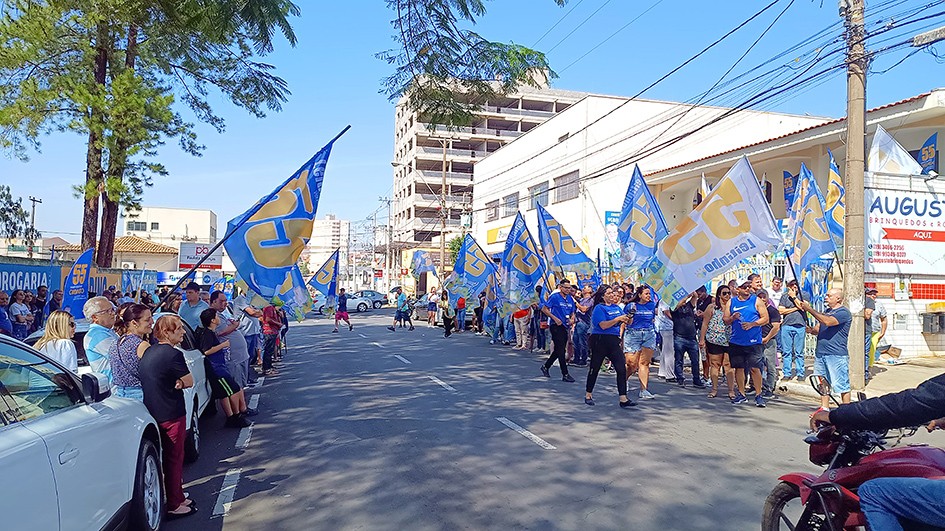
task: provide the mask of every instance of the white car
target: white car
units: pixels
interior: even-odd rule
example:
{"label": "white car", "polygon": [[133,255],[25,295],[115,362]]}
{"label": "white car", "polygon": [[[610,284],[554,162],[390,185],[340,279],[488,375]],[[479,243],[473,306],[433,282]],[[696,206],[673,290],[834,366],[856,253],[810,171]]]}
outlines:
{"label": "white car", "polygon": [[4,487],[0,500],[0,511],[5,529],[68,530],[127,528],[153,531],[160,528],[164,515],[164,496],[161,470],[159,429],[142,402],[112,396],[106,376],[95,373],[76,375],[21,342],[0,336],[0,466]]}
{"label": "white car", "polygon": [[[361,313],[373,308],[373,301],[369,299],[349,296],[347,302],[348,313],[352,313],[356,312]],[[317,293],[313,300],[313,308],[320,314],[333,316],[333,309],[326,304],[326,298],[321,293]]]}
{"label": "white car", "polygon": [[[185,442],[185,462],[195,462],[199,456],[200,450],[200,431],[199,420],[204,413],[211,414],[216,412],[212,397],[211,389],[206,377],[206,368],[203,355],[196,346],[193,332],[187,323],[181,320],[185,330],[184,338],[178,349],[182,351],[186,362],[194,378],[194,386],[184,390],[184,394],[187,416],[186,420],[187,434]],[[76,332],[73,339],[78,355],[78,372],[80,376],[91,372],[84,348],[84,337],[90,328],[87,320],[77,320],[76,325]],[[43,336],[43,330],[39,330],[28,337],[25,341],[28,345],[33,345]]]}

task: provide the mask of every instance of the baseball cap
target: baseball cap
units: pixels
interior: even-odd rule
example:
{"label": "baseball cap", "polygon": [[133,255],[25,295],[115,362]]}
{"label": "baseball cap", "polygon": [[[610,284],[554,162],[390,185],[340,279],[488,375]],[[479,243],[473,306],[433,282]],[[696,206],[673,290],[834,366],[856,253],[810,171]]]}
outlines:
{"label": "baseball cap", "polygon": [[878,290],[874,287],[866,287],[865,289],[865,293],[878,293]]}
{"label": "baseball cap", "polygon": [[748,277],[738,277],[736,281],[736,287],[740,287],[742,286],[749,285],[750,281],[746,278]]}

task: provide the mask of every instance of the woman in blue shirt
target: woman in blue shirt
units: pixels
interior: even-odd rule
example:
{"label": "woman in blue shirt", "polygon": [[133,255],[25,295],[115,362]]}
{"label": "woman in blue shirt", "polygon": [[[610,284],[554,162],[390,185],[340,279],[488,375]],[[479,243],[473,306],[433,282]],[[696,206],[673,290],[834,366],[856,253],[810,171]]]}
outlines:
{"label": "woman in blue shirt", "polygon": [[645,399],[655,398],[647,389],[650,363],[656,346],[656,339],[654,322],[657,310],[657,305],[648,286],[642,285],[636,289],[634,302],[625,305],[624,312],[629,317],[623,344],[626,357],[626,369],[628,378],[636,369],[641,386],[638,398]]}
{"label": "woman in blue shirt", "polygon": [[586,405],[594,405],[592,394],[602,363],[605,357],[609,359],[616,370],[616,377],[618,389],[620,407],[625,408],[636,405],[627,396],[627,375],[624,362],[621,358],[621,349],[620,330],[622,324],[629,322],[630,318],[625,314],[617,304],[617,294],[612,288],[603,284],[594,295],[594,307],[591,317],[591,334],[589,340],[591,355],[590,367],[587,378],[585,400]]}

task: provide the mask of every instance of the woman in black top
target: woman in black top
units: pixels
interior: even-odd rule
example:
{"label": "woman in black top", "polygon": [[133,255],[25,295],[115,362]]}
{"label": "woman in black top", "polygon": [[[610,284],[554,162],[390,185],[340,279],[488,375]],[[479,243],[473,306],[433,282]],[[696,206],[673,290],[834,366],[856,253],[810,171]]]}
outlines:
{"label": "woman in black top", "polygon": [[162,455],[166,495],[169,519],[181,518],[196,513],[196,507],[184,496],[182,484],[182,473],[184,457],[184,442],[186,435],[186,411],[182,389],[192,387],[194,382],[181,351],[174,347],[183,340],[184,326],[177,315],[164,315],[158,319],[153,328],[153,336],[159,343],[147,348],[139,363],[139,376],[144,395],[144,404],[160,426],[162,441]]}

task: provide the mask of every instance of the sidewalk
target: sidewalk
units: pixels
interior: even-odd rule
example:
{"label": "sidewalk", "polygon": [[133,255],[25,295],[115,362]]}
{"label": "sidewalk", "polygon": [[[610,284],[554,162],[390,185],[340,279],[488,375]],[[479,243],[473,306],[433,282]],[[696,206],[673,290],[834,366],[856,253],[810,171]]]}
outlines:
{"label": "sidewalk", "polygon": [[[873,377],[866,387],[865,392],[869,398],[913,388],[928,379],[941,374],[945,371],[945,357],[923,357],[919,358],[910,358],[897,365],[879,364],[872,366]],[[807,381],[799,382],[793,380],[789,382],[780,381],[778,385],[781,391],[796,396],[819,400],[819,396]]]}

